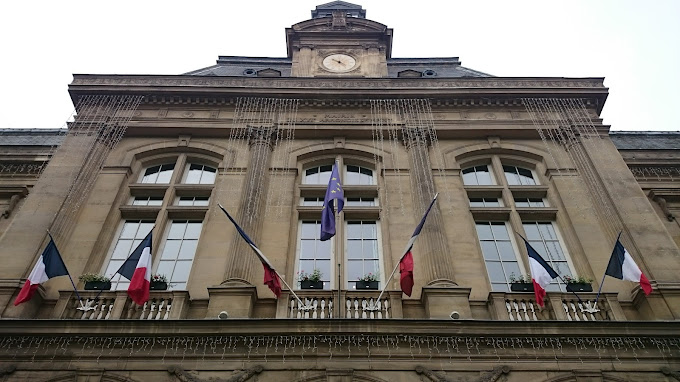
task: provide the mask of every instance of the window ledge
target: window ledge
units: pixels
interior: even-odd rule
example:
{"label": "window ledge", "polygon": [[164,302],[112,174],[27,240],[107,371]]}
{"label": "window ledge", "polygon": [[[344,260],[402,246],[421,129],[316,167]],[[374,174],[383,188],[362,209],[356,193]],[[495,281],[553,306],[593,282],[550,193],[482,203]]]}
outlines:
{"label": "window ledge", "polygon": [[168,214],[169,219],[203,219],[209,208],[209,206],[168,206],[167,208]]}
{"label": "window ledge", "polygon": [[214,187],[214,184],[178,184],[174,186],[176,191],[176,196],[190,196],[209,197]]}
{"label": "window ledge", "polygon": [[524,207],[516,209],[522,220],[544,220],[555,221],[558,210],[557,208],[549,207]]}
{"label": "window ledge", "polygon": [[155,219],[161,209],[161,206],[138,206],[126,205],[120,207],[121,215],[122,219],[145,219],[150,218]]}
{"label": "window ledge", "polygon": [[129,186],[131,195],[134,196],[164,196],[166,191],[169,187],[169,184],[153,184],[137,183]]}
{"label": "window ledge", "polygon": [[471,207],[470,210],[475,220],[494,221],[508,221],[511,212],[511,208],[507,207]]}
{"label": "window ledge", "polygon": [[509,186],[508,188],[512,193],[513,197],[523,197],[538,198],[542,198],[546,197],[549,187],[545,186],[532,185],[530,186]]}
{"label": "window ledge", "polygon": [[476,186],[472,187],[466,186],[465,189],[468,195],[468,198],[495,197],[500,198],[502,197],[503,186]]}

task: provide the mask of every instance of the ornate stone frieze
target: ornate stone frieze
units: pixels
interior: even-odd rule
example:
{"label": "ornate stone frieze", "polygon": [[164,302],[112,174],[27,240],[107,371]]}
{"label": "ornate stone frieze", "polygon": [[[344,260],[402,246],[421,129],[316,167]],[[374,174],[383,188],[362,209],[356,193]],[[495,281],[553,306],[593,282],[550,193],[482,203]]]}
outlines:
{"label": "ornate stone frieze", "polygon": [[90,86],[103,85],[126,86],[153,86],[157,87],[170,86],[232,87],[267,88],[297,88],[304,89],[333,88],[337,89],[388,88],[400,89],[409,88],[526,88],[543,88],[547,89],[572,88],[598,88],[606,91],[602,79],[499,79],[495,78],[465,79],[445,79],[441,78],[435,79],[420,78],[416,79],[401,79],[397,81],[393,79],[315,79],[283,78],[277,79],[202,77],[182,76],[76,76],[70,86]]}
{"label": "ornate stone frieze", "polygon": [[262,366],[258,365],[239,372],[225,379],[219,378],[202,379],[185,371],[184,369],[179,366],[171,366],[168,370],[169,373],[177,377],[181,382],[204,382],[208,381],[213,382],[244,382],[249,380],[253,376],[260,373],[264,370]]}

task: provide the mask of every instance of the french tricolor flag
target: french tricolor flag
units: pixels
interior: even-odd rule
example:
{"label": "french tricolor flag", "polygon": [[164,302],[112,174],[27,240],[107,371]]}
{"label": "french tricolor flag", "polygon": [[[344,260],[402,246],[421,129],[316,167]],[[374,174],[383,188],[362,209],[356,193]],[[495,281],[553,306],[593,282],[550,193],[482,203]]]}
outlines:
{"label": "french tricolor flag", "polygon": [[130,282],[127,292],[132,300],[139,305],[142,305],[149,300],[150,292],[150,287],[152,260],[151,256],[152,236],[152,231],[148,234],[118,270],[118,273],[127,278]]}
{"label": "french tricolor flag", "polygon": [[544,299],[546,295],[546,291],[545,288],[550,284],[553,279],[559,276],[552,268],[523,237],[527,250],[529,259],[530,271],[535,294],[535,298],[537,303],[540,307],[544,307]]}
{"label": "french tricolor flag", "polygon": [[267,285],[277,298],[280,297],[282,290],[278,274],[270,262],[243,230],[221,204],[217,204],[220,208],[227,215],[228,219],[232,222],[240,236],[244,239],[254,252],[262,264],[264,271],[264,284]]}
{"label": "french tricolor flag", "polygon": [[16,306],[31,299],[40,285],[49,279],[59,276],[68,275],[68,272],[54,241],[50,235],[50,240],[37,262],[24,285],[15,300],[14,305]]}
{"label": "french tricolor flag", "polygon": [[412,253],[412,248],[424,225],[427,217],[434,204],[437,199],[438,194],[436,194],[430,204],[421,220],[407,244],[404,254],[400,260],[399,264],[400,272],[400,285],[403,293],[410,297],[412,293],[414,282],[413,272],[414,268],[414,263]]}
{"label": "french tricolor flag", "polygon": [[607,268],[605,274],[621,280],[639,282],[642,290],[644,291],[645,295],[649,295],[652,291],[652,287],[648,279],[642,272],[631,256],[622,244],[618,238],[617,240]]}

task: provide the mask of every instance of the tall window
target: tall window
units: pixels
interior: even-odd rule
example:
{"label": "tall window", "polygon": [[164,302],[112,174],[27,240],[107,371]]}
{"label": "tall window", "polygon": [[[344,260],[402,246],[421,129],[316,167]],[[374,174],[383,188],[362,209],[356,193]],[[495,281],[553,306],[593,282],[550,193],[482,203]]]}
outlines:
{"label": "tall window", "polygon": [[346,269],[348,285],[347,289],[354,289],[355,283],[358,279],[366,275],[379,275],[380,269],[378,245],[377,223],[374,221],[348,221],[346,235],[347,239],[346,244]]}
{"label": "tall window", "polygon": [[[155,224],[154,239],[152,247],[152,273],[165,275],[168,279],[171,289],[181,290],[186,288],[202,227],[202,220],[208,208],[210,196],[216,179],[217,172],[216,168],[202,163],[211,162],[207,157],[191,158],[184,154],[179,154],[164,164],[151,166],[141,170],[137,184],[130,185],[130,199],[120,208],[125,220],[121,226],[121,230],[109,248],[109,258],[104,267],[106,275],[112,278],[112,288],[117,289],[127,289],[129,281],[114,273],[148,233]],[[182,184],[194,184],[190,187],[182,186]]]}
{"label": "tall window", "polygon": [[[378,194],[379,170],[371,166],[366,158],[337,156],[329,159],[319,165],[303,166],[298,209],[300,220],[298,236],[296,273],[302,271],[309,273],[316,268],[323,272],[324,289],[334,289],[339,287],[353,291],[359,278],[369,274],[379,274],[382,266],[381,262],[378,223],[380,216]],[[321,212],[324,201],[325,189],[319,185],[327,186],[334,162],[338,163],[345,199],[344,208],[336,224],[336,234],[334,238],[325,242],[319,241]]]}
{"label": "tall window", "polygon": [[[560,276],[571,275],[573,274],[570,269],[567,257],[561,246],[557,233],[551,222],[524,222],[523,225],[526,237],[530,244],[543,258]],[[560,290],[564,290],[564,286],[558,278],[546,289],[555,291]]]}
{"label": "tall window", "polygon": [[169,289],[186,290],[186,286],[196,250],[202,227],[202,221],[184,220],[174,220],[171,224],[162,251],[156,273],[166,275],[169,282]]}
{"label": "tall window", "polygon": [[[461,173],[470,204],[470,211],[476,222],[476,228],[481,250],[486,267],[492,291],[498,292],[509,291],[510,276],[514,273],[516,278],[521,274],[527,275],[529,270],[524,244],[514,232],[523,235],[545,260],[561,275],[573,275],[566,251],[560,241],[557,229],[554,222],[557,218],[557,209],[550,207],[547,187],[541,185],[537,175],[540,171],[507,163],[502,156],[493,155],[488,159],[490,164],[465,168]],[[496,178],[500,184],[495,187],[475,187],[493,182],[493,173],[504,175]],[[548,287],[549,291],[564,291],[564,287],[556,281]]]}
{"label": "tall window", "polygon": [[117,290],[127,290],[130,281],[116,273],[123,263],[151,230],[155,221],[145,220],[128,220],[123,223],[122,228],[114,244],[114,249],[106,270],[104,274],[111,279],[112,289]]}
{"label": "tall window", "polygon": [[324,289],[331,289],[332,268],[331,257],[331,246],[332,240],[324,241],[320,241],[320,221],[310,220],[301,221],[300,229],[299,254],[298,273],[311,273],[317,268],[322,274],[322,280],[324,283]]}
{"label": "tall window", "polygon": [[511,275],[518,277],[521,273],[516,253],[509,235],[506,223],[502,222],[476,222],[476,228],[487,270],[493,291],[510,291],[509,284]]}

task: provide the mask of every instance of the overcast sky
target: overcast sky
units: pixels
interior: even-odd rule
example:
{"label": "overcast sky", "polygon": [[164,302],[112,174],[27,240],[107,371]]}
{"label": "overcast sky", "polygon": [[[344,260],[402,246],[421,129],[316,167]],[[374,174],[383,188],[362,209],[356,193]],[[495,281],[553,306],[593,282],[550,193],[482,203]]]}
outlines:
{"label": "overcast sky", "polygon": [[[363,0],[351,2],[363,5],[368,18],[394,28],[393,57],[460,57],[464,66],[498,76],[604,77],[610,94],[603,112],[604,123],[612,126],[612,130],[680,130],[680,113],[676,112],[680,82],[680,0],[571,0],[567,1],[491,0],[404,1]],[[74,110],[66,89],[74,74],[179,74],[212,65],[220,55],[285,57],[286,53],[284,28],[310,18],[310,10],[326,1],[297,0],[293,1],[171,1],[4,1],[1,7],[0,36],[2,81],[0,128],[60,128]]]}

